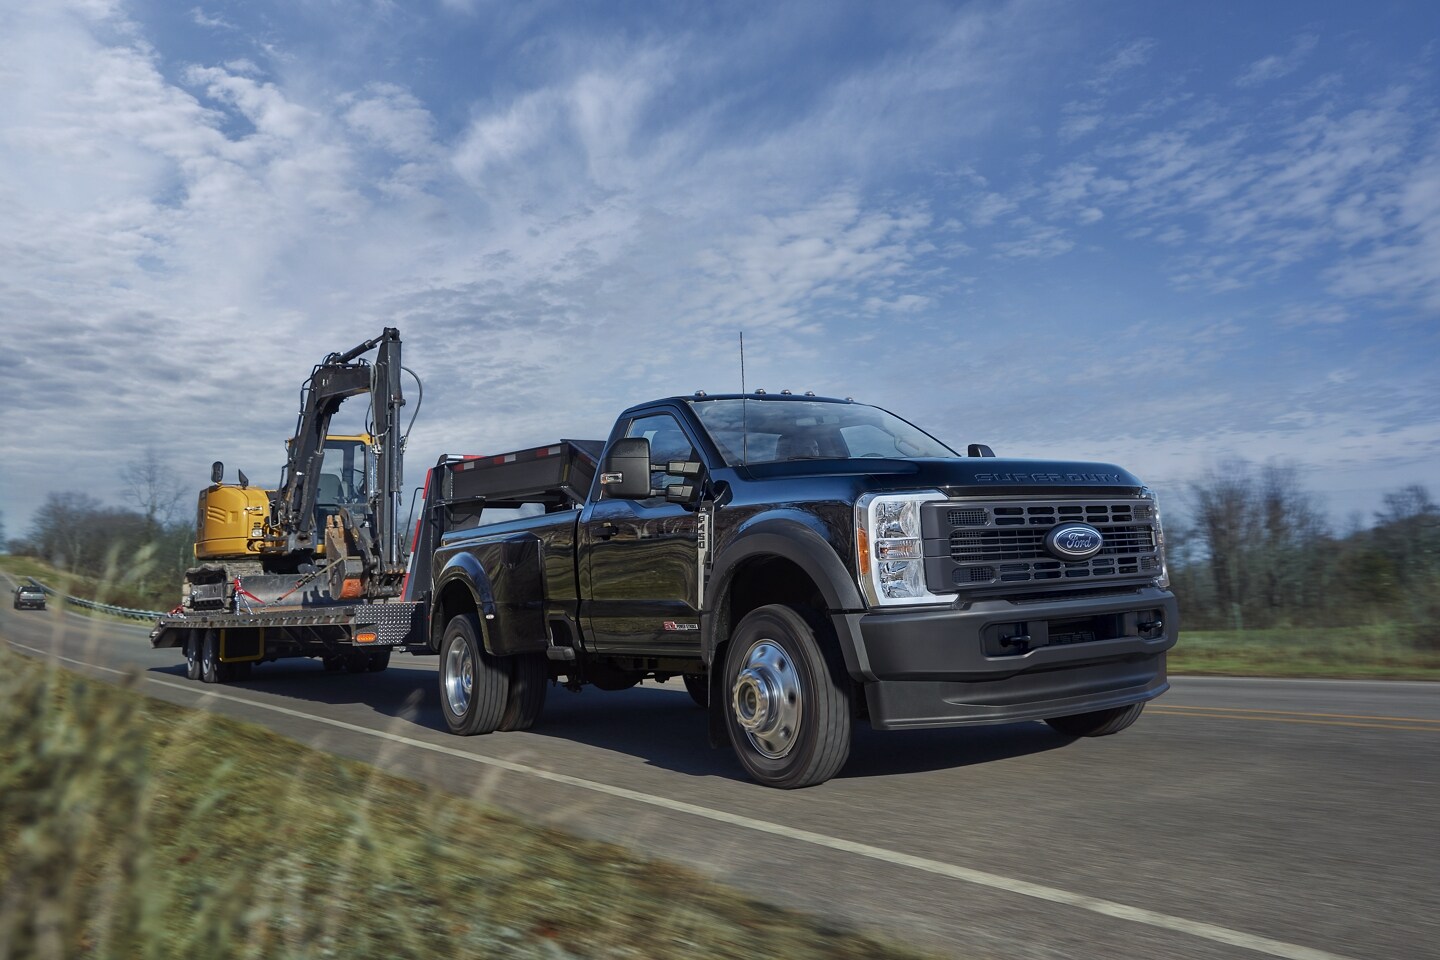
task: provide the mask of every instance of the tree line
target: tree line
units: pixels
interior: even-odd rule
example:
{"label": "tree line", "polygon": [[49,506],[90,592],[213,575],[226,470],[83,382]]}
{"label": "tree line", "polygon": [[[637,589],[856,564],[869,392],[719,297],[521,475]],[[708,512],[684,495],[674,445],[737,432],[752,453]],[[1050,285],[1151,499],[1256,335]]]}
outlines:
{"label": "tree line", "polygon": [[1239,460],[1222,463],[1188,485],[1181,501],[1183,519],[1167,531],[1173,587],[1181,603],[1182,629],[1246,629],[1341,626],[1394,623],[1440,643],[1440,508],[1423,485],[1411,485],[1386,493],[1369,527],[1357,516],[1343,533],[1332,529],[1317,497],[1302,486],[1296,466],[1281,463],[1255,464]]}
{"label": "tree line", "polygon": [[[1295,628],[1393,623],[1407,625],[1440,645],[1440,509],[1424,486],[1412,485],[1387,493],[1368,527],[1357,519],[1345,533],[1333,530],[1318,498],[1303,487],[1296,466],[1277,463],[1260,465],[1238,460],[1220,464],[1186,486],[1178,504],[1167,504],[1168,554],[1174,591],[1179,597],[1184,630]],[[183,571],[193,564],[194,520],[182,510],[196,491],[183,486],[152,449],[119,473],[128,507],[108,506],[86,493],[52,491],[33,520],[28,538],[8,541],[10,553],[35,556],[66,572],[103,581],[106,602],[149,609],[167,609],[178,602]]]}
{"label": "tree line", "polygon": [[139,459],[124,466],[118,474],[126,507],[107,505],[91,494],[72,491],[51,491],[33,519],[27,536],[6,542],[8,553],[35,557],[70,575],[98,581],[95,599],[116,605],[143,609],[168,610],[179,602],[183,570],[193,565],[194,522],[183,507],[196,492],[183,486],[154,450],[147,450]]}

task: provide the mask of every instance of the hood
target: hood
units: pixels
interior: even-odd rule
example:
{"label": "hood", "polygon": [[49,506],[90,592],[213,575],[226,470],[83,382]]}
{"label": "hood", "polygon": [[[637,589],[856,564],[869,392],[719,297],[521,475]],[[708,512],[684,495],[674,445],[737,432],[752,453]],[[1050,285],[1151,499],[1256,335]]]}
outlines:
{"label": "hood", "polygon": [[1061,488],[1069,492],[1085,489],[1117,494],[1137,493],[1144,484],[1132,474],[1117,465],[1096,462],[1006,458],[966,458],[962,459],[809,459],[750,465],[741,469],[758,481],[793,477],[866,476],[873,479],[875,489],[894,489],[937,488],[951,496],[1002,495],[1025,495],[1049,488]]}

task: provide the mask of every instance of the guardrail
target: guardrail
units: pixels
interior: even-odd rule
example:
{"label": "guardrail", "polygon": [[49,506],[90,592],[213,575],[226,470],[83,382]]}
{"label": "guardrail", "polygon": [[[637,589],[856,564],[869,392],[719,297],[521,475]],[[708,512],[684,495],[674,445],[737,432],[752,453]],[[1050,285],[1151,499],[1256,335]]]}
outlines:
{"label": "guardrail", "polygon": [[165,612],[129,608],[100,603],[88,599],[62,594],[32,577],[27,577],[28,582],[39,588],[49,596],[60,598],[66,604],[137,620],[153,620],[163,616]]}

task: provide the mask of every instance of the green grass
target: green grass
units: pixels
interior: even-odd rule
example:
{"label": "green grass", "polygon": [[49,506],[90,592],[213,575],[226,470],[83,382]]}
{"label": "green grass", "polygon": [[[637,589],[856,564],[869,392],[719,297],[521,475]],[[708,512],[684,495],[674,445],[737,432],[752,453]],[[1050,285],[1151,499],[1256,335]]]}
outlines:
{"label": "green grass", "polygon": [[1245,676],[1440,680],[1440,646],[1435,643],[1435,627],[1427,630],[1411,625],[1374,625],[1330,628],[1295,628],[1243,631],[1183,632],[1168,657],[1168,670],[1173,674],[1200,674]]}
{"label": "green grass", "polygon": [[755,901],[679,867],[647,861],[621,848],[530,825],[482,806],[309,748],[255,726],[185,709],[0,650],[0,958],[389,958],[418,957],[615,958],[858,958],[922,956],[902,945]]}
{"label": "green grass", "polygon": [[172,575],[158,574],[152,546],[121,556],[117,550],[108,558],[105,575],[98,577],[83,575],[58,569],[34,557],[14,555],[0,555],[0,568],[18,578],[32,577],[61,593],[116,606],[156,610],[168,610],[180,600],[182,575],[178,570]]}
{"label": "green grass", "polygon": [[[0,570],[8,573],[20,583],[31,577],[60,594],[47,597],[47,606],[56,606],[74,612],[102,619],[135,623],[134,619],[65,603],[61,597],[68,595],[103,603],[120,606],[106,582],[59,570],[35,558],[26,556],[0,555]],[[179,589],[177,585],[176,597],[178,603]]]}

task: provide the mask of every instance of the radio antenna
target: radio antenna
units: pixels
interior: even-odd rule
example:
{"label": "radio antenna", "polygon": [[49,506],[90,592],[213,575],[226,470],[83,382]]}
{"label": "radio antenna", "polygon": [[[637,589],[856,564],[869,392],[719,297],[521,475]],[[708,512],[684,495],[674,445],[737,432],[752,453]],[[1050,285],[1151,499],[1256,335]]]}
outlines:
{"label": "radio antenna", "polygon": [[739,334],[740,366],[741,384],[741,390],[742,396],[746,391],[744,349],[743,330]]}
{"label": "radio antenna", "polygon": [[742,406],[742,463],[748,465],[748,397],[746,393],[743,330],[741,330],[739,335]]}

